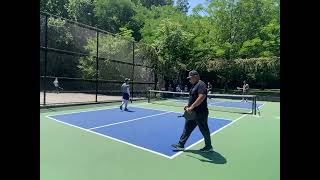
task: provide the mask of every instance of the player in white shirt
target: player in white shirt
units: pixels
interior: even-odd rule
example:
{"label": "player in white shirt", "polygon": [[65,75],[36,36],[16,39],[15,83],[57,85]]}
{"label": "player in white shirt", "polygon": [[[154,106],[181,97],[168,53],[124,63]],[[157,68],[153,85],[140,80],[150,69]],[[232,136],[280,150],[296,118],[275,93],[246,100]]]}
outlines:
{"label": "player in white shirt", "polygon": [[59,86],[58,78],[56,77],[53,83],[56,89],[56,90],[57,95],[59,93],[59,89],[63,90],[64,89]]}
{"label": "player in white shirt", "polygon": [[[246,83],[246,81],[243,81],[242,94],[244,95],[248,94],[249,88],[249,84]],[[242,102],[244,99],[246,103],[247,102],[247,98],[243,99],[242,98]]]}
{"label": "player in white shirt", "polygon": [[125,105],[125,109],[123,110],[128,111],[127,106],[129,100],[130,94],[129,85],[130,87],[129,83],[130,79],[126,78],[125,79],[125,83],[123,83],[121,87],[122,97],[122,105],[121,103],[120,108],[122,111],[122,106]]}

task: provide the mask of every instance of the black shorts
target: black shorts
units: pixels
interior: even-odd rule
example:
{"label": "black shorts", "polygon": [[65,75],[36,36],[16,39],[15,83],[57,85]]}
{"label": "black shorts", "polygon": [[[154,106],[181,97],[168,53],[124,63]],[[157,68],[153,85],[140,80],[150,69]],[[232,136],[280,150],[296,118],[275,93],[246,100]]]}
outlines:
{"label": "black shorts", "polygon": [[129,100],[129,94],[127,93],[123,93],[122,98],[125,100]]}

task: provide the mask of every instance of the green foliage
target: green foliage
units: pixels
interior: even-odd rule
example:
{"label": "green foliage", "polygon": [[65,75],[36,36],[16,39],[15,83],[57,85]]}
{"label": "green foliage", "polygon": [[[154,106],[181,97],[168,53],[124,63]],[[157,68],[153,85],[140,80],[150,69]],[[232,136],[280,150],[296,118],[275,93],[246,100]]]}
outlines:
{"label": "green foliage", "polygon": [[180,70],[185,70],[186,67],[183,65],[187,64],[190,59],[190,47],[191,43],[190,40],[193,35],[189,33],[184,31],[179,23],[173,22],[168,19],[162,21],[160,25],[160,29],[155,34],[158,38],[158,40],[154,42],[157,49],[160,60],[161,60],[159,64],[162,68],[162,74],[164,74],[168,77],[177,77],[173,74],[179,74]]}
{"label": "green foliage", "polygon": [[65,6],[67,10],[69,17],[69,18],[79,22],[93,26],[95,26],[97,22],[96,23],[96,18],[94,12],[94,5],[93,0],[69,0],[67,4]]}
{"label": "green foliage", "polygon": [[202,16],[200,15],[206,12],[205,9],[205,7],[201,4],[199,4],[195,6],[192,10],[192,15],[198,17]]}
{"label": "green foliage", "polygon": [[246,80],[250,83],[258,84],[262,88],[269,82],[271,82],[280,79],[280,59],[275,57],[269,58],[261,58],[239,59],[229,61],[223,60],[212,60],[208,62],[207,68],[209,72],[213,72],[218,75],[218,79],[220,84],[226,84],[234,80],[236,84],[241,84],[242,80]]}
{"label": "green foliage", "polygon": [[187,14],[188,11],[190,7],[188,1],[189,0],[177,0],[176,3],[176,8],[181,12],[185,14]]}
{"label": "green foliage", "polygon": [[59,18],[49,17],[48,20],[48,45],[50,45],[54,47],[55,48],[59,48],[64,49],[68,48],[73,47],[73,36],[68,26],[67,25],[66,20],[61,19]]}
{"label": "green foliage", "polygon": [[[115,60],[130,63],[132,63],[132,40],[131,33],[133,32],[125,28],[121,28],[121,32],[115,36],[110,34],[100,34],[99,39],[99,44],[98,53],[99,57],[104,58],[99,61],[99,79],[106,79],[110,78],[110,73],[114,76],[118,74],[122,74],[127,71],[131,71],[132,67],[130,66],[114,66],[116,65],[109,60]],[[78,67],[81,70],[83,78],[93,78],[96,73],[96,57],[95,59],[97,47],[96,46],[97,42],[95,37],[87,40],[87,44],[84,48],[90,53],[90,57],[81,57]]]}
{"label": "green foliage", "polygon": [[66,3],[67,5],[68,0],[40,0],[40,10],[46,12],[56,15],[64,17],[68,17],[68,13],[65,7]]}
{"label": "green foliage", "polygon": [[99,28],[103,29],[112,33],[116,33],[119,32],[119,28],[122,27],[128,26],[131,20],[135,14],[135,10],[134,9],[135,5],[129,0],[96,0],[95,2],[95,6],[94,10],[96,18],[97,18],[98,26]]}
{"label": "green foliage", "polygon": [[[175,78],[180,78],[179,76],[189,65],[192,59],[192,51],[194,34],[186,30],[186,25],[185,25],[188,20],[183,14],[173,7],[169,6],[164,6],[162,7],[152,7],[150,13],[146,16],[153,17],[146,20],[144,26],[142,30],[143,42],[149,45],[155,49],[158,56],[158,61],[153,65],[157,67],[157,71],[163,75],[165,79],[172,80]],[[157,26],[157,28],[153,27]]]}
{"label": "green foliage", "polygon": [[134,0],[132,1],[136,4],[139,4],[145,7],[150,8],[153,6],[158,6],[171,5],[173,4],[173,0]]}
{"label": "green foliage", "polygon": [[[144,64],[156,67],[156,73],[163,75],[163,79],[170,80],[180,79],[186,70],[199,69],[204,72],[215,73],[223,85],[231,84],[244,79],[257,83],[263,88],[268,82],[279,80],[279,61],[275,57],[280,57],[280,0],[209,0],[205,3],[209,6],[197,5],[192,11],[191,15],[187,17],[188,5],[188,0],[178,0],[177,5],[173,6],[173,0],[53,0],[40,0],[40,10],[65,17],[106,30],[117,35],[104,35],[99,38],[99,56],[108,58],[101,66],[111,66],[109,59],[120,59],[129,63],[132,59],[132,46],[129,42],[136,40],[135,56]],[[50,18],[49,23],[52,36],[49,40],[62,49],[73,47],[74,36],[63,20]],[[93,77],[95,73],[95,60],[96,38],[89,38],[84,49],[91,53],[92,57],[81,59],[79,66],[84,77]],[[99,76],[107,78],[107,74],[99,71]],[[112,67],[116,71],[118,67]]]}

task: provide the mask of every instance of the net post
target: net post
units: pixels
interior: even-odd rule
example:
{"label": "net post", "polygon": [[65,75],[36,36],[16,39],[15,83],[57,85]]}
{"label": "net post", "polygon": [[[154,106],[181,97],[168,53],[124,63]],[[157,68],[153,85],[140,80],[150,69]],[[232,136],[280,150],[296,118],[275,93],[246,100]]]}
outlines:
{"label": "net post", "polygon": [[252,108],[251,114],[254,115],[254,96],[252,96],[252,100],[251,107],[252,105],[251,110]]}
{"label": "net post", "polygon": [[256,95],[255,98],[254,104],[255,112],[255,116],[256,114],[256,108],[257,110],[256,101]]}
{"label": "net post", "polygon": [[46,104],[46,87],[47,71],[47,59],[48,39],[48,16],[46,13],[45,18],[45,45],[44,64],[45,64],[44,67],[45,65],[44,72],[44,97],[43,102],[45,106]]}
{"label": "net post", "polygon": [[256,115],[256,98],[255,94],[252,98],[252,114],[255,115]]}
{"label": "net post", "polygon": [[150,103],[151,93],[150,89],[148,92],[149,92],[148,95],[148,103]]}

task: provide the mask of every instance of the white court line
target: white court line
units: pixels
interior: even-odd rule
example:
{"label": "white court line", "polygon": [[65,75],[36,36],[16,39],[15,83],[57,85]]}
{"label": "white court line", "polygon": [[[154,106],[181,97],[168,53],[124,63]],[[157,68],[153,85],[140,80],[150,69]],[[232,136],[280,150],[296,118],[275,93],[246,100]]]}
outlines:
{"label": "white court line", "polygon": [[[214,132],[210,134],[211,137],[214,133],[215,134],[225,128],[236,122],[242,118],[248,115],[249,114],[245,114],[241,116],[227,125],[226,125]],[[202,139],[191,145],[184,149],[187,150],[203,141],[204,139],[203,137]],[[174,155],[169,158],[172,159],[183,153],[183,151],[181,151],[179,152]]]}
{"label": "white court line", "polygon": [[129,120],[125,121],[123,121],[115,123],[105,125],[101,126],[93,127],[94,128],[89,128],[89,130],[97,129],[99,128],[111,126],[124,123],[135,121],[142,119],[148,118],[150,117],[157,116],[169,113],[172,113],[170,112],[163,112],[165,113],[161,113],[147,116],[142,117]]}
{"label": "white court line", "polygon": [[[109,107],[104,107],[100,109],[91,109],[82,111],[72,112],[66,112],[58,114],[55,114],[51,112],[52,113],[47,113],[51,115],[47,115],[49,116],[55,116],[69,114],[73,114],[85,112],[91,112],[105,110],[113,109],[117,109],[120,107],[118,106],[114,106],[116,107],[112,106],[111,106]],[[143,110],[143,107],[135,106],[132,107],[142,108]],[[143,104],[148,104],[146,103],[140,103]],[[167,111],[161,110],[165,112]]]}
{"label": "white court line", "polygon": [[[257,110],[260,115],[260,108],[261,108],[266,104],[269,102],[266,102],[264,103],[259,107],[258,106]],[[254,117],[262,118],[261,117],[263,116],[259,115],[254,115]]]}
{"label": "white court line", "polygon": [[165,157],[169,159],[171,159],[170,156],[168,156],[164,154],[158,153],[160,152],[153,151],[149,149],[145,148],[129,143],[125,141],[120,140],[106,135],[93,131],[92,131],[88,129],[82,128],[78,126],[73,125],[62,121],[60,121],[54,118],[47,116],[47,118],[49,118],[53,120],[70,126],[78,128],[87,132],[93,133],[97,135],[105,137],[113,140],[119,142],[126,144],[133,147],[147,151],[161,156]]}
{"label": "white court line", "polygon": [[264,105],[268,103],[269,102],[267,102],[263,103],[260,107],[257,108],[259,109],[263,107]]}
{"label": "white court line", "polygon": [[51,113],[53,114],[49,113],[52,114],[47,116],[55,116],[69,114],[73,114],[85,112],[91,112],[103,110],[114,109],[118,108],[120,107],[116,107],[110,106],[112,107],[106,107],[99,109],[91,109],[82,111],[72,112],[67,112],[59,114],[58,114]]}

